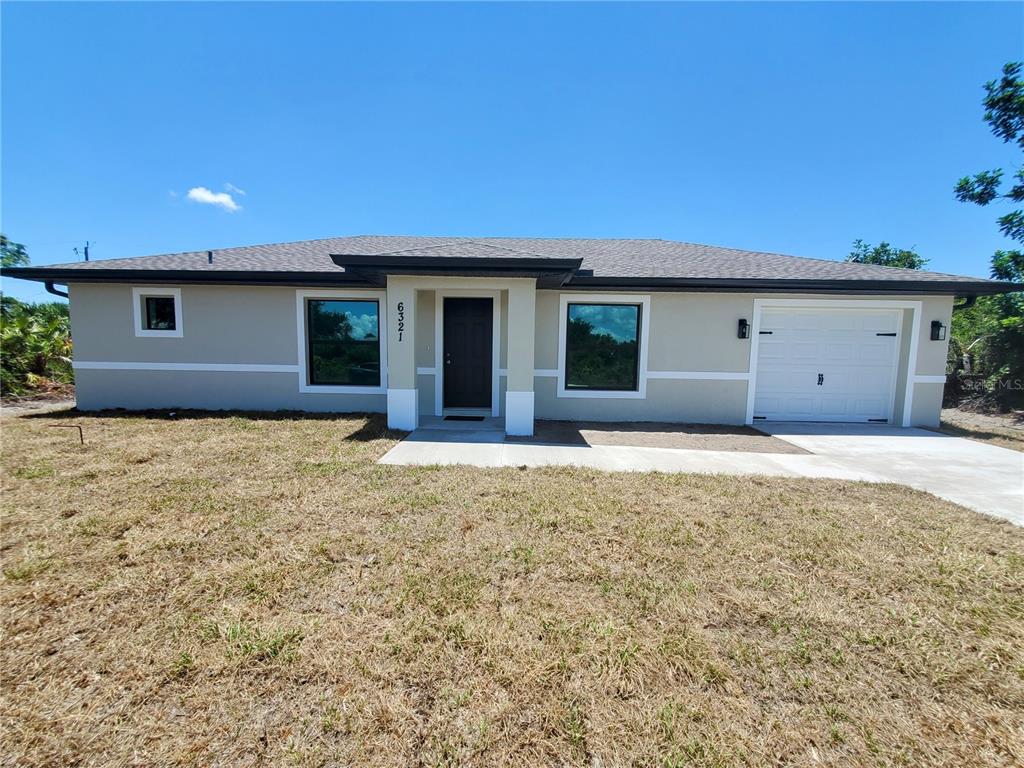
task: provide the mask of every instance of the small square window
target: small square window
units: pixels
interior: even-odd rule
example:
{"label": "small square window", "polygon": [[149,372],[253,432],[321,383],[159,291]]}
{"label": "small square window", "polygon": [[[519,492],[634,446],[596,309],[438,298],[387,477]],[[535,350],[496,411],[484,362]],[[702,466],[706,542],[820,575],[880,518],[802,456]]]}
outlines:
{"label": "small square window", "polygon": [[179,338],[183,337],[182,326],[182,312],[181,289],[176,287],[150,286],[132,287],[134,327],[136,337],[165,338]]}
{"label": "small square window", "polygon": [[154,331],[176,331],[175,300],[174,296],[143,296],[145,304],[144,321],[144,329]]}

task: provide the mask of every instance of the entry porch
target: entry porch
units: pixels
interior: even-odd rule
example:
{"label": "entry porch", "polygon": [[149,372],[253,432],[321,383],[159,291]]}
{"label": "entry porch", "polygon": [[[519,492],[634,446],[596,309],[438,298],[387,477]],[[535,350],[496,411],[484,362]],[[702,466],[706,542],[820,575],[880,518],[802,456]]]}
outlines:
{"label": "entry porch", "polygon": [[485,419],[491,424],[500,422],[508,435],[527,436],[534,434],[534,362],[536,279],[531,277],[450,277],[415,275],[388,275],[386,280],[387,324],[387,412],[389,428],[413,431],[425,420],[456,419],[470,423]]}

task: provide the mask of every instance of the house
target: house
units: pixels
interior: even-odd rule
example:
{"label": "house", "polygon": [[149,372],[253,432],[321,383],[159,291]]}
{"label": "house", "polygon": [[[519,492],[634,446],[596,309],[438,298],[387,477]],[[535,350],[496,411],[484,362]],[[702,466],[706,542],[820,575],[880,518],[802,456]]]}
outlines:
{"label": "house", "polygon": [[937,426],[945,377],[948,330],[955,299],[1020,290],[1020,286],[975,278],[650,239],[560,239],[359,236],[5,270],[4,275],[69,287],[78,405],[83,410],[169,408],[387,412],[390,427],[412,430],[428,415],[501,416],[509,434],[531,434],[535,419],[748,423],[764,420],[854,421]]}

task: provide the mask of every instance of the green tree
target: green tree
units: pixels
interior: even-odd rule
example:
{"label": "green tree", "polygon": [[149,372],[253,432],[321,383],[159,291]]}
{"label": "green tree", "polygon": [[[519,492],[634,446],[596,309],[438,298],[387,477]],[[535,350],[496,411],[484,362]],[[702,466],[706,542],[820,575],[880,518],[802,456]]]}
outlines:
{"label": "green tree", "polygon": [[[70,322],[68,305],[63,302],[26,303],[9,296],[0,295],[0,393],[7,395],[18,395],[53,389],[55,385],[65,385],[72,383]],[[0,234],[0,268],[29,265],[29,257],[24,246],[13,242],[5,235]]]}
{"label": "green tree", "polygon": [[927,264],[928,260],[922,257],[914,249],[898,249],[884,241],[873,247],[860,239],[853,241],[853,248],[845,261],[858,263],[919,270]]}
{"label": "green tree", "polygon": [[[11,242],[5,234],[0,233],[0,268],[29,265],[29,258],[24,245]],[[0,317],[5,321],[11,318],[21,305],[21,302],[14,298],[0,293]]]}
{"label": "green tree", "polygon": [[23,394],[50,389],[56,384],[68,384],[72,382],[70,324],[67,304],[58,302],[34,304],[17,302],[7,306],[0,323],[0,388],[3,394]]}
{"label": "green tree", "polygon": [[[1024,150],[1024,79],[1020,78],[1022,62],[1013,62],[1004,65],[1002,79],[990,81],[984,85],[986,96],[982,103],[985,107],[984,120],[990,125],[991,131],[1005,143],[1015,143]],[[958,200],[985,206],[999,199],[1020,203],[1024,202],[1024,167],[1020,167],[1013,175],[1014,182],[1006,192],[1000,192],[1004,172],[1001,168],[979,172],[972,177],[962,177],[956,185],[955,194]],[[1001,231],[1006,237],[1024,243],[1024,212],[1018,209],[1010,211],[997,219]]]}
{"label": "green tree", "polygon": [[6,235],[0,233],[0,268],[24,266],[29,265],[29,257],[23,244],[11,242]]}
{"label": "green tree", "polygon": [[[999,405],[1006,406],[1024,404],[1024,292],[979,299],[975,307],[954,315],[952,353],[958,355],[953,366],[971,368],[987,377],[989,391]],[[994,134],[1005,143],[1014,143],[1024,151],[1024,81],[1021,77],[1022,62],[1012,62],[1004,65],[1001,78],[985,83],[984,118]],[[1024,202],[1024,166],[1014,173],[1011,186],[1002,192],[1003,172],[1001,168],[979,172],[972,177],[962,177],[953,190],[958,200],[984,206],[1000,201],[1016,204]],[[1020,250],[998,250],[992,257],[991,276],[996,279],[1024,284],[1024,253]],[[1002,235],[1024,244],[1024,212],[1018,208],[997,218]]]}

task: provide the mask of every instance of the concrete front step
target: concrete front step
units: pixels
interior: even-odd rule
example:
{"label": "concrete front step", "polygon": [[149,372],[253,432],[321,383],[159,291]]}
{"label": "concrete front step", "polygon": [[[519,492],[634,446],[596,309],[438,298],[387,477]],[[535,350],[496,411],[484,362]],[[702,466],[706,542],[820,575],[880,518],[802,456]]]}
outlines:
{"label": "concrete front step", "polygon": [[486,417],[479,421],[453,420],[445,420],[441,417],[433,416],[424,416],[420,418],[419,430],[465,432],[500,432],[504,436],[504,419],[499,417]]}
{"label": "concrete front step", "polygon": [[501,430],[473,430],[461,431],[446,429],[421,429],[416,430],[408,435],[403,442],[414,443],[465,444],[499,444],[505,442],[505,432]]}

